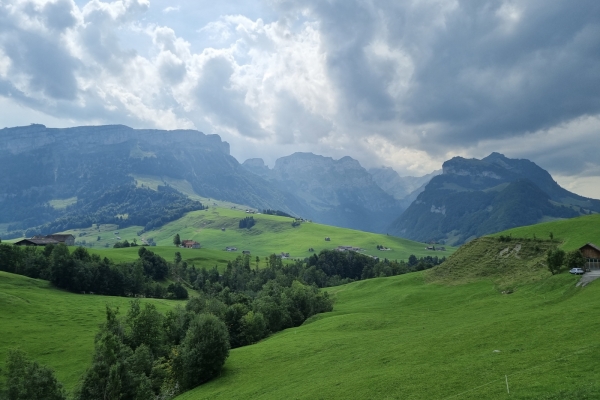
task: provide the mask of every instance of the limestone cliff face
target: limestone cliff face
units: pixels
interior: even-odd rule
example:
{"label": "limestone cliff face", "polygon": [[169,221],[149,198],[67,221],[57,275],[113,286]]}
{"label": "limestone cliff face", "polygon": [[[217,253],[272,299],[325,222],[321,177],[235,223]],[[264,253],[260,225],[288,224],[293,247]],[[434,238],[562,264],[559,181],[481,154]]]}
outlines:
{"label": "limestone cliff face", "polygon": [[67,211],[54,209],[51,205],[53,200],[76,199],[75,208],[81,208],[102,197],[105,193],[136,184],[136,177],[150,177],[155,181],[163,182],[169,180],[187,181],[196,194],[209,198],[220,199],[259,208],[272,208],[301,215],[303,209],[292,196],[279,190],[275,186],[247,171],[229,153],[229,145],[217,135],[208,135],[192,130],[177,130],[171,131],[135,129],[120,125],[78,127],[63,129],[51,129],[39,124],[25,127],[7,128],[0,130],[0,194],[0,224],[8,223],[14,226],[11,230],[31,228],[53,220]]}
{"label": "limestone cliff face", "polygon": [[134,141],[139,141],[151,146],[169,146],[175,144],[184,144],[194,147],[200,146],[209,148],[230,155],[229,143],[222,141],[218,135],[206,135],[201,132],[193,130],[174,130],[170,131],[162,130],[134,129],[123,125],[85,126],[61,129],[49,128],[39,124],[33,124],[25,127],[5,128],[0,130],[0,152],[8,152],[12,154],[18,154],[55,144],[82,149],[94,149],[98,146],[114,145]]}

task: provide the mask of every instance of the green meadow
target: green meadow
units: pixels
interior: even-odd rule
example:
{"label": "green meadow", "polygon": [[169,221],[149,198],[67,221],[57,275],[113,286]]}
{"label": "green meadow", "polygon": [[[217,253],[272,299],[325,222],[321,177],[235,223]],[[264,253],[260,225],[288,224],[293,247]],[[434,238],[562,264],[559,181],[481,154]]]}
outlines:
{"label": "green meadow", "polygon": [[560,220],[528,226],[514,228],[491,236],[510,235],[514,237],[531,238],[535,237],[538,239],[548,240],[551,231],[555,241],[560,242],[562,248],[566,251],[577,249],[590,242],[600,245],[600,214],[593,214],[570,219]]}
{"label": "green meadow", "polygon": [[[21,348],[36,360],[53,368],[56,372],[58,378],[69,391],[74,387],[85,370],[90,365],[94,345],[93,341],[99,325],[105,320],[105,306],[119,307],[122,314],[126,313],[131,299],[128,298],[75,294],[53,288],[49,282],[3,272],[0,272],[0,368],[4,368],[4,362],[9,348]],[[180,301],[148,299],[142,299],[143,302],[151,302],[163,313],[178,304],[186,304]]]}
{"label": "green meadow", "polygon": [[[463,399],[547,398],[564,399],[597,398],[600,394],[600,344],[596,339],[600,324],[595,312],[600,306],[600,286],[596,281],[584,288],[575,288],[576,277],[565,274],[549,277],[521,287],[511,295],[502,294],[487,280],[456,286],[425,283],[424,272],[400,276],[362,281],[330,289],[336,300],[333,312],[320,315],[298,328],[286,330],[255,345],[232,350],[221,377],[180,396],[177,400],[216,399]],[[507,393],[506,378],[511,393]]]}
{"label": "green meadow", "polygon": [[[579,278],[565,273],[551,276],[543,262],[546,249],[561,244],[567,250],[598,239],[598,216],[594,215],[520,228],[494,235],[513,235],[509,243],[493,237],[480,238],[458,249],[446,263],[427,271],[387,278],[379,278],[326,289],[335,300],[333,312],[317,315],[299,327],[282,331],[252,346],[233,349],[220,377],[179,396],[178,400],[207,399],[344,399],[348,398],[405,399],[600,399],[600,343],[596,339],[600,326],[596,310],[600,309],[600,281],[594,281],[582,289],[575,286]],[[46,282],[0,272],[0,363],[4,362],[8,348],[20,347],[42,363],[51,366],[68,389],[72,389],[91,360],[94,336],[103,318],[106,303],[126,311],[130,299],[74,294],[54,289]],[[151,248],[170,261],[176,250],[197,266],[223,264],[239,254],[220,250],[226,245],[252,250],[252,257],[287,251],[294,257],[307,256],[301,250],[312,246],[316,251],[346,244],[366,249],[368,254],[381,254],[374,247],[379,244],[392,248],[402,260],[409,255],[433,255],[424,245],[396,238],[309,223],[293,228],[289,219],[256,214],[257,224],[250,231],[237,229],[237,221],[247,215],[237,210],[211,209],[195,212],[152,233],[160,246]],[[137,248],[115,249],[95,248],[91,251],[122,262],[137,259]],[[177,249],[170,243],[174,234],[202,242],[203,250]],[[163,312],[182,302],[149,299]],[[554,233],[554,242],[547,240],[550,231]],[[455,249],[434,254],[452,254]],[[332,242],[323,242],[326,235]]]}
{"label": "green meadow", "polygon": [[[365,254],[396,260],[406,260],[412,253],[418,257],[429,256],[447,257],[456,250],[452,247],[446,247],[446,251],[433,251],[425,249],[428,245],[391,236],[335,227],[309,222],[305,222],[296,227],[292,226],[293,219],[289,218],[262,214],[248,214],[242,210],[213,207],[207,210],[191,212],[180,219],[167,224],[158,229],[137,235],[142,227],[130,227],[118,230],[115,225],[102,225],[98,228],[81,229],[66,231],[75,235],[78,241],[85,240],[88,244],[93,242],[92,252],[119,261],[130,261],[137,258],[137,249],[111,249],[115,242],[126,240],[132,242],[135,238],[139,244],[144,239],[152,238],[158,245],[151,249],[170,261],[176,251],[180,251],[184,260],[197,266],[222,266],[245,250],[250,251],[253,259],[257,256],[263,259],[271,254],[290,253],[291,258],[304,258],[310,256],[309,248],[313,248],[316,253],[324,249],[332,249],[338,246],[352,246],[361,248]],[[201,243],[203,249],[178,249],[173,246],[173,238],[178,233],[182,239],[194,240]],[[251,215],[257,222],[251,229],[242,229],[238,228],[239,220]],[[236,247],[238,252],[226,252],[225,247]],[[377,249],[378,244],[391,250],[381,251]],[[327,236],[331,241],[324,241]]]}

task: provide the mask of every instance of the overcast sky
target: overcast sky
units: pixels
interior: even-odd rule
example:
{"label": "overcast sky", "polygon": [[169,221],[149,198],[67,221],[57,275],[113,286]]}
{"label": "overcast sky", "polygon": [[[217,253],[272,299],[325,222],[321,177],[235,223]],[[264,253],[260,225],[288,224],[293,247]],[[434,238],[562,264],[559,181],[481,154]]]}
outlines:
{"label": "overcast sky", "polygon": [[219,135],[231,144],[232,154],[240,161],[259,156],[272,166],[276,158],[298,151],[308,151],[336,158],[348,155],[358,159],[364,167],[390,165],[402,175],[422,175],[439,168],[444,160],[456,155],[480,158],[495,150],[513,158],[529,158],[552,173],[565,188],[600,199],[600,1],[596,0],[379,0],[204,0],[184,1],[126,0],[113,2],[70,0],[0,0],[0,127],[42,123],[52,128],[88,124],[124,124],[138,128],[192,128]]}

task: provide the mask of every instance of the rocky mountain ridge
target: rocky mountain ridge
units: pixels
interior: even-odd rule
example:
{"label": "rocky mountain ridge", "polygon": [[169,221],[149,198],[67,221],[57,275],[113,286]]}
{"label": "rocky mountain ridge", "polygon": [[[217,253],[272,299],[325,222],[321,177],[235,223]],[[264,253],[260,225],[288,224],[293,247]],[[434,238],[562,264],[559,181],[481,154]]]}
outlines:
{"label": "rocky mountain ridge", "polygon": [[310,153],[295,153],[289,156],[278,158],[272,170],[268,168],[261,159],[246,160],[242,165],[252,172],[266,179],[283,191],[289,192],[306,204],[308,217],[316,221],[339,226],[375,232],[384,232],[390,218],[400,215],[403,209],[400,203],[376,184],[367,170],[362,167],[358,161],[350,157],[344,157],[338,160]]}
{"label": "rocky mountain ridge", "polygon": [[543,220],[572,217],[593,212],[600,212],[600,200],[591,199],[569,192],[554,181],[549,173],[529,160],[517,159],[510,159],[499,153],[493,153],[481,160],[456,157],[443,163],[443,173],[433,178],[418,197],[390,227],[390,232],[410,239],[422,241],[437,241],[453,244],[460,244],[473,238],[515,227],[537,223]]}

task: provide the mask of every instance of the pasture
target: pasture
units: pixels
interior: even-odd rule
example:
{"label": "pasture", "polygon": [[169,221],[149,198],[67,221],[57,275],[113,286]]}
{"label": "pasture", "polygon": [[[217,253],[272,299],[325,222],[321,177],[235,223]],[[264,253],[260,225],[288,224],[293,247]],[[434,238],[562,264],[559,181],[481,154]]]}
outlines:
{"label": "pasture", "polygon": [[[4,368],[4,364],[8,349],[19,348],[25,351],[34,359],[53,368],[56,372],[57,377],[69,391],[74,387],[85,370],[90,365],[94,346],[94,338],[99,326],[105,319],[105,306],[119,307],[122,315],[126,313],[129,306],[130,298],[75,294],[54,288],[46,281],[33,279],[0,271],[0,368]],[[142,299],[143,302],[151,302],[163,313],[179,304],[184,305],[182,301],[152,299]]]}
{"label": "pasture", "polygon": [[512,235],[513,237],[530,238],[536,237],[538,239],[549,240],[551,231],[553,233],[554,241],[559,242],[563,250],[568,251],[577,249],[589,242],[600,245],[600,214],[594,214],[575,218],[560,220],[515,228],[502,232],[490,236],[496,237],[502,235]]}
{"label": "pasture", "polygon": [[[511,295],[500,294],[492,283],[486,280],[458,286],[425,283],[424,272],[362,281],[328,290],[337,300],[333,312],[317,316],[300,327],[283,331],[255,345],[232,350],[221,377],[180,396],[177,400],[222,399],[340,399],[355,398],[400,399],[565,399],[598,398],[600,394],[599,343],[594,338],[600,328],[600,323],[593,310],[600,308],[600,284],[594,282],[585,288],[575,288],[576,277],[565,274],[548,277],[521,287]],[[506,379],[511,393],[507,394]]]}

